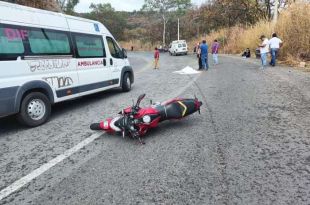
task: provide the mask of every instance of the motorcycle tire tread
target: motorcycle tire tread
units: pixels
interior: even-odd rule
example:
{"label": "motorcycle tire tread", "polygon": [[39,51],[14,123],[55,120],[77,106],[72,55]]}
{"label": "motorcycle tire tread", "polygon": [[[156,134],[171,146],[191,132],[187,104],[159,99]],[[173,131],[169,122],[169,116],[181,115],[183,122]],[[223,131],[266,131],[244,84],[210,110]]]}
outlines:
{"label": "motorcycle tire tread", "polygon": [[100,123],[94,123],[90,125],[90,129],[93,130],[102,130],[100,126]]}

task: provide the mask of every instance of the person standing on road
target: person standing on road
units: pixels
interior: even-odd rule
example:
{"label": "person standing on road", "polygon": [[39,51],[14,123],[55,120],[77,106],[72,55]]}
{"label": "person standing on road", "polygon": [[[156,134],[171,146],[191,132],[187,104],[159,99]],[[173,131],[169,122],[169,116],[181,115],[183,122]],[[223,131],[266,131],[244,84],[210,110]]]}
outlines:
{"label": "person standing on road", "polygon": [[154,58],[154,69],[159,69],[159,51],[157,47],[155,47]]}
{"label": "person standing on road", "polygon": [[218,43],[217,39],[215,39],[212,45],[211,50],[212,48],[213,63],[215,65],[219,64],[218,63],[218,52],[220,44]]}
{"label": "person standing on road", "polygon": [[201,51],[200,57],[201,55],[200,59],[201,57],[202,67],[203,69],[207,70],[209,69],[208,60],[208,46],[205,39],[204,41],[203,39],[202,44],[200,47],[200,53]]}
{"label": "person standing on road", "polygon": [[196,50],[197,57],[198,59],[198,63],[199,67],[198,70],[201,70],[202,68],[201,55],[201,51],[200,46],[201,44],[199,43],[201,42],[197,43]]}
{"label": "person standing on road", "polygon": [[260,40],[261,40],[261,44],[259,44],[261,58],[262,66],[262,67],[260,68],[265,69],[267,65],[267,55],[269,52],[269,42],[267,38],[266,39],[265,35],[261,35]]}
{"label": "person standing on road", "polygon": [[275,66],[276,65],[276,61],[279,49],[281,48],[283,43],[281,39],[277,37],[277,35],[278,34],[274,33],[273,32],[272,37],[269,41],[271,57],[271,62],[269,63],[271,66]]}

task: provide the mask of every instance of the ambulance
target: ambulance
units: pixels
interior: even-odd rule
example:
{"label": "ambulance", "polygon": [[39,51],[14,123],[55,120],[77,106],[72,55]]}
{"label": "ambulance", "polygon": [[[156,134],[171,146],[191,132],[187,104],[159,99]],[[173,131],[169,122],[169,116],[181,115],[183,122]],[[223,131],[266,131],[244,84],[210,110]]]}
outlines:
{"label": "ambulance", "polygon": [[23,6],[0,1],[0,117],[3,117],[16,114],[19,121],[24,124],[31,127],[39,126],[47,121],[50,115],[52,105],[56,103],[118,87],[125,92],[130,91],[134,80],[134,72],[128,60],[126,51],[121,48],[113,36],[104,25],[99,22],[82,18],[67,15]]}

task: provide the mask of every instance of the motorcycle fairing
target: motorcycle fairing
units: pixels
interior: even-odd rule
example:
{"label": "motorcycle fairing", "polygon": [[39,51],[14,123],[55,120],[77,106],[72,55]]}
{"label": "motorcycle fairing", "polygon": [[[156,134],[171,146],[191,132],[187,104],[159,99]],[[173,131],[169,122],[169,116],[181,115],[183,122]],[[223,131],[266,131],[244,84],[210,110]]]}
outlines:
{"label": "motorcycle fairing", "polygon": [[116,131],[117,132],[123,131],[119,128],[119,127],[114,124],[122,117],[118,117],[114,118],[113,120],[111,120],[110,124],[110,128]]}
{"label": "motorcycle fairing", "polygon": [[109,132],[114,132],[114,131],[111,127],[110,125],[112,120],[112,118],[109,118],[104,121],[101,121],[100,123],[100,127],[101,129],[106,131]]}
{"label": "motorcycle fairing", "polygon": [[138,128],[140,135],[141,133],[141,136],[145,135],[146,133],[149,129],[150,128],[154,128],[158,126],[158,124],[161,120],[161,119],[160,115],[152,115],[151,118],[151,123],[148,124],[142,123],[137,124],[137,130]]}

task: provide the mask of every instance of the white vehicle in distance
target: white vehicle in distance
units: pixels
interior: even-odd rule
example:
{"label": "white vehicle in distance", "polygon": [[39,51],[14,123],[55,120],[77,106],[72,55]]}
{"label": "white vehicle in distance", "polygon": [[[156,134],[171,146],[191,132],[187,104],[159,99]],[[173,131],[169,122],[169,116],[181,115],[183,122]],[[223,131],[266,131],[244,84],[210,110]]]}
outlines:
{"label": "white vehicle in distance", "polygon": [[169,51],[170,55],[187,55],[188,51],[187,44],[185,40],[175,40],[177,41],[172,41],[172,42],[169,46]]}
{"label": "white vehicle in distance", "polygon": [[126,51],[120,47],[106,27],[99,22],[62,14],[13,4],[0,1],[0,117],[16,114],[20,122],[30,127],[39,126],[47,121],[51,112],[51,105],[64,101],[113,88],[121,87],[123,91],[129,91],[134,80],[134,74],[127,57]]}

